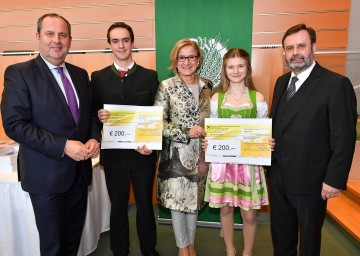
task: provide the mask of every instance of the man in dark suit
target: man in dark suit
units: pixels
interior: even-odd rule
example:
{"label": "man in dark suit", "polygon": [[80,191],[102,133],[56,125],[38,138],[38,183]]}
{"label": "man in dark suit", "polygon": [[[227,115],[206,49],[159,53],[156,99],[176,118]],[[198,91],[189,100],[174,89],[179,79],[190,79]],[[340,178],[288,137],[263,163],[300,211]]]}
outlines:
{"label": "man in dark suit", "polygon": [[314,53],[316,49],[316,34],[313,29],[302,24],[289,28],[283,37],[282,43],[287,64],[292,71],[278,78],[274,91],[273,103],[270,115],[273,120],[273,136],[276,142],[272,165],[269,171],[269,183],[271,210],[271,229],[275,255],[297,256],[298,236],[300,231],[300,243],[299,250],[301,256],[320,255],[321,231],[325,216],[327,200],[338,196],[342,189],[345,189],[354,151],[356,136],[356,122],[357,118],[355,94],[351,83],[348,78],[327,70],[314,61]]}
{"label": "man in dark suit", "polygon": [[[131,149],[101,149],[100,162],[104,167],[107,187],[111,203],[110,230],[110,245],[114,255],[129,255],[129,233],[128,206],[130,179],[132,184],[136,201],[137,212],[136,217],[137,232],[140,244],[140,248],[143,255],[159,255],[155,249],[156,241],[156,226],[152,202],[153,183],[156,166],[156,153],[144,145],[135,150]],[[91,84],[94,100],[94,106],[98,113],[100,120],[104,123],[109,116],[109,112],[103,109],[103,104],[150,106],[154,105],[154,99],[159,83],[156,72],[145,68],[135,63],[132,58],[132,49],[134,45],[134,33],[130,26],[121,21],[110,26],[107,33],[107,39],[114,56],[114,64],[95,72],[91,76]]]}
{"label": "man in dark suit", "polygon": [[100,131],[98,125],[97,113],[91,113],[91,94],[87,72],[83,69],[64,62],[71,44],[71,28],[69,22],[58,14],[50,13],[38,18],[36,38],[39,47],[40,55],[29,61],[9,66],[5,71],[1,110],[4,129],[8,136],[20,144],[18,159],[18,170],[22,188],[30,194],[40,238],[40,247],[41,255],[77,255],[86,214],[87,198],[87,186],[91,183],[92,175],[92,166],[91,159],[99,154]]}

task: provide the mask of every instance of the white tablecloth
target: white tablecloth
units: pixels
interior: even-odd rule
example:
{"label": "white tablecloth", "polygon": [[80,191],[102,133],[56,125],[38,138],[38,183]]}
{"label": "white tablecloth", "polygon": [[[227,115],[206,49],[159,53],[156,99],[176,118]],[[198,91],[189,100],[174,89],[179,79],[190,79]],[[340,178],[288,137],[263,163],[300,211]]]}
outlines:
{"label": "white tablecloth", "polygon": [[[19,182],[17,182],[17,173],[0,173],[0,256],[10,256],[29,255],[36,256],[40,255],[39,244],[39,238],[32,206],[28,193],[23,191]],[[78,254],[80,256],[87,255],[96,249],[101,232],[109,230],[110,210],[110,202],[107,191],[104,172],[97,164],[94,167],[92,185],[89,190],[88,199],[87,211],[85,223]]]}

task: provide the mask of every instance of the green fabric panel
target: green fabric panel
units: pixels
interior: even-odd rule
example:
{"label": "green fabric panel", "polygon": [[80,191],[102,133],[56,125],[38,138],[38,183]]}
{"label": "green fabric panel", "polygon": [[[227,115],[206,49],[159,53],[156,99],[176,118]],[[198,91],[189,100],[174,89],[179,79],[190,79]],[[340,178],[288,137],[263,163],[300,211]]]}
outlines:
{"label": "green fabric panel", "polygon": [[179,1],[159,0],[155,0],[155,7],[156,45],[156,64],[160,82],[174,75],[168,68],[170,64],[169,59],[170,53],[172,48],[177,41],[184,38],[192,38],[196,40],[202,48],[204,54],[206,55],[204,63],[199,74],[213,81],[216,87],[219,81],[222,56],[230,49],[235,47],[244,49],[251,54],[252,38],[253,0],[228,0],[224,1],[212,0],[183,0]]}
{"label": "green fabric panel", "polygon": [[[156,45],[156,66],[160,81],[173,76],[172,71],[168,69],[170,63],[169,59],[171,50],[177,41],[184,38],[193,38],[198,42],[203,51],[205,57],[202,67],[199,71],[199,75],[209,79],[217,86],[220,79],[220,73],[223,55],[230,49],[235,47],[244,49],[251,54],[252,36],[253,4],[253,0],[228,0],[224,1],[212,0],[183,0],[179,1],[159,0],[155,0],[155,7]],[[199,216],[198,220],[213,222],[220,222],[219,209],[210,208],[206,205],[203,209],[199,211]],[[164,218],[171,218],[170,212],[166,209],[160,206],[159,209],[159,217]],[[238,210],[235,211],[235,223],[242,223],[240,214]]]}

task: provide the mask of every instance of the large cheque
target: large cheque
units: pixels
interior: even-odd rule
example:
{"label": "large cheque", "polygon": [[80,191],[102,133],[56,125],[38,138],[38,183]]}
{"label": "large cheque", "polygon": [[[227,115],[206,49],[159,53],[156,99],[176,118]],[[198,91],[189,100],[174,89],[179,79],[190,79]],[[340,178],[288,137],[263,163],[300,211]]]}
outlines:
{"label": "large cheque", "polygon": [[159,106],[141,106],[115,105],[105,104],[103,108],[110,112],[110,116],[103,126],[103,136],[101,146],[102,149],[108,149],[112,148],[123,149],[135,149],[144,145],[145,144],[148,149],[161,150],[162,144],[163,107]]}
{"label": "large cheque", "polygon": [[205,156],[205,162],[228,163],[251,164],[256,165],[271,165],[271,149],[268,143],[268,139],[271,138],[272,123],[272,119],[257,119],[225,118],[205,118],[205,130],[207,134],[208,145]]}

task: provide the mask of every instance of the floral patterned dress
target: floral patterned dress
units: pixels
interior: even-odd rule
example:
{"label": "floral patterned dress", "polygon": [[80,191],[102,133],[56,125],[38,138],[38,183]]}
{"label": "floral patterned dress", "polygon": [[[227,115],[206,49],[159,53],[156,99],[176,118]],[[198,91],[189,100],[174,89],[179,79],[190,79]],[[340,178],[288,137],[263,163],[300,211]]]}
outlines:
{"label": "floral patterned dress", "polygon": [[[209,206],[213,208],[220,208],[226,205],[234,207],[239,207],[246,211],[253,209],[258,209],[263,205],[268,205],[268,196],[263,166],[236,164],[211,163],[206,188],[206,193],[205,200],[209,202]],[[266,118],[268,109],[266,102],[256,102],[256,90],[247,90],[246,95],[250,104],[243,105],[237,108],[225,102],[228,94],[218,93],[218,101],[211,101],[211,117],[228,118]]]}
{"label": "floral patterned dress", "polygon": [[196,87],[199,91],[199,99],[195,99],[193,94],[186,84],[184,84],[179,76],[176,76],[163,81],[160,85],[156,96],[154,105],[159,106],[163,106],[163,145],[160,155],[157,182],[157,195],[159,203],[163,206],[169,209],[178,211],[195,213],[203,204],[207,171],[201,169],[203,157],[200,140],[197,138],[189,139],[189,129],[195,125],[204,126],[204,118],[209,117],[210,113],[210,99],[212,91],[212,83],[208,80],[199,77],[199,83]]}

